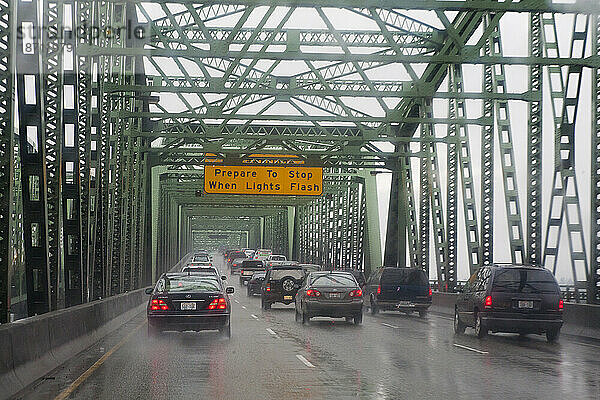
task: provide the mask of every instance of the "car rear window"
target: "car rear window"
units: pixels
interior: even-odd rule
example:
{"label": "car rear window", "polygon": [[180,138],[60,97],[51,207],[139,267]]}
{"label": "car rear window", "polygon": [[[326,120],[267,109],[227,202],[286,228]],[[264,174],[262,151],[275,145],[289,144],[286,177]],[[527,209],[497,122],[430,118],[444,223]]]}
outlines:
{"label": "car rear window", "polygon": [[247,261],[243,261],[242,266],[245,267],[257,267],[261,268],[265,266],[264,265],[262,261],[258,260],[245,260]]}
{"label": "car rear window", "polygon": [[210,260],[208,256],[206,255],[198,255],[193,257],[193,262],[210,262]]}
{"label": "car rear window", "polygon": [[220,291],[220,286],[217,280],[214,279],[200,278],[196,276],[188,276],[186,277],[166,278],[166,292],[170,293],[185,292],[193,292],[197,293],[206,292],[213,292]]}
{"label": "car rear window", "polygon": [[293,277],[295,279],[301,279],[305,276],[303,270],[299,269],[285,269],[283,270],[272,270],[271,272],[270,279],[277,280],[287,276]]}
{"label": "car rear window", "polygon": [[384,270],[382,277],[382,282],[386,284],[402,285],[419,286],[427,286],[429,283],[426,275],[424,271],[419,269],[399,268],[392,268]]}
{"label": "car rear window", "polygon": [[187,273],[197,273],[216,274],[216,272],[214,269],[210,268],[196,268],[190,267],[192,268],[185,267],[182,272]]}
{"label": "car rear window", "polygon": [[312,281],[312,285],[319,286],[350,287],[358,286],[353,276],[342,274],[329,274],[327,275],[319,276],[315,277]]}
{"label": "car rear window", "polygon": [[229,254],[229,258],[230,258],[233,260],[239,258],[246,258],[246,254],[243,252],[236,251]]}
{"label": "car rear window", "polygon": [[273,261],[287,261],[285,256],[281,256],[275,255],[276,256],[271,256],[270,260]]}
{"label": "car rear window", "polygon": [[554,278],[550,272],[545,270],[519,269],[514,269],[506,269],[496,272],[493,281],[492,291],[501,292],[534,293],[559,293],[559,288]]}

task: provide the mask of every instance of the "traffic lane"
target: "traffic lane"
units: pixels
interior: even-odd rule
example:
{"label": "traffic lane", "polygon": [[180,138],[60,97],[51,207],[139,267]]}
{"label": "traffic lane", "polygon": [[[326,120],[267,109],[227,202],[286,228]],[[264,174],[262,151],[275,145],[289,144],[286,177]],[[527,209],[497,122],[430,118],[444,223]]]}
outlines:
{"label": "traffic lane", "polygon": [[109,357],[75,390],[71,398],[80,399],[148,398],[159,399],[208,397],[218,399],[253,399],[276,398],[294,399],[321,398],[331,393],[328,389],[315,397],[310,393],[310,386],[320,380],[320,371],[306,364],[310,364],[296,348],[267,330],[261,318],[234,304],[232,320],[233,336],[231,340],[221,338],[218,332],[186,333],[166,332],[156,338],[148,338],[145,331],[145,314],[140,314],[128,324],[128,329],[119,330],[88,350],[93,356],[82,354],[53,373],[53,380],[42,381],[18,398],[35,399],[53,399],[72,383],[94,362],[98,347],[108,348],[135,331],[135,335]]}
{"label": "traffic lane", "polygon": [[[275,305],[272,310],[262,312],[263,317],[284,337],[309,350],[318,367],[345,373],[345,380],[360,375],[362,381],[390,398],[402,393],[410,399],[415,393],[436,398],[453,390],[462,397],[481,396],[492,398],[539,398],[540,393],[551,395],[576,395],[582,398],[599,398],[598,356],[600,348],[587,346],[564,338],[557,344],[548,344],[539,336],[534,335],[522,338],[517,335],[491,335],[481,341],[469,333],[458,337],[453,336],[451,319],[434,315],[422,320],[416,315],[385,313],[374,316],[366,314],[363,326],[357,327],[342,320],[313,319],[308,327],[295,323],[293,307]],[[259,308],[259,298],[249,299],[247,307]]]}

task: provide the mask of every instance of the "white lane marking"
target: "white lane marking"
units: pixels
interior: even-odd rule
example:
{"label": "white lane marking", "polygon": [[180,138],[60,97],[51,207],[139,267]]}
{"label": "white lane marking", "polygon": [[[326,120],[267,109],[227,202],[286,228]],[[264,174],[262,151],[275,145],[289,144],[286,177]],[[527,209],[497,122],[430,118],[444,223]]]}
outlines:
{"label": "white lane marking", "polygon": [[259,319],[256,315],[252,314],[251,313],[251,317],[257,320]]}
{"label": "white lane marking", "polygon": [[277,334],[276,332],[269,328],[267,328],[266,331],[270,334],[274,336],[278,335]]}
{"label": "white lane marking", "polygon": [[240,303],[237,299],[233,300],[235,301],[235,303],[239,304]]}
{"label": "white lane marking", "polygon": [[437,315],[437,317],[443,319],[452,321],[455,320],[451,317],[448,317]]}
{"label": "white lane marking", "polygon": [[454,343],[453,342],[453,346],[471,351],[481,354],[488,354],[488,352],[484,351],[483,351],[466,346]]}
{"label": "white lane marking", "polygon": [[242,306],[241,305],[242,309],[247,309],[246,306]]}
{"label": "white lane marking", "polygon": [[297,358],[308,367],[311,368],[315,368],[315,366],[306,359],[306,358],[301,355],[296,355]]}
{"label": "white lane marking", "polygon": [[578,342],[571,342],[574,344],[587,347],[596,348],[600,348],[600,346],[595,345],[593,344]]}
{"label": "white lane marking", "polygon": [[386,323],[382,323],[382,325],[390,328],[396,329],[400,329],[400,327],[393,325],[388,324]]}

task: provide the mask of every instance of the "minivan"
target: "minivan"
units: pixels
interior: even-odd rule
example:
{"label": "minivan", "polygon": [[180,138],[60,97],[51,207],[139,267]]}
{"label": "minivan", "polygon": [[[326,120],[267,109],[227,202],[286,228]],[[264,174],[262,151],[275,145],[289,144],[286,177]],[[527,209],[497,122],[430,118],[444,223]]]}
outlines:
{"label": "minivan", "polygon": [[482,267],[471,276],[459,295],[455,306],[454,321],[454,330],[456,334],[463,334],[466,327],[473,327],[478,338],[482,338],[489,332],[504,332],[526,334],[545,334],[548,342],[557,341],[563,322],[562,312],[564,306],[559,286],[551,272],[540,267],[512,264],[496,264]]}
{"label": "minivan", "polygon": [[420,317],[425,317],[432,301],[432,293],[426,273],[422,269],[416,268],[408,268],[382,267],[373,273],[366,282],[364,288],[364,297],[365,301],[369,306],[372,314],[376,314],[380,311],[384,311],[395,310],[407,313],[418,312]]}

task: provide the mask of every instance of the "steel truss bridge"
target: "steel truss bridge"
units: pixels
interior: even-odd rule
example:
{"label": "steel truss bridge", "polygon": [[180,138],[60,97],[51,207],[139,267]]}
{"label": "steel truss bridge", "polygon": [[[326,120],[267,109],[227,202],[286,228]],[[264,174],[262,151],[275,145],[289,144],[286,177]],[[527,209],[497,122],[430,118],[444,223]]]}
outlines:
{"label": "steel truss bridge", "polygon": [[[600,303],[600,5],[599,1],[481,0],[226,0],[202,2],[194,0],[151,0],[147,2],[120,0],[0,0],[0,323],[12,314],[34,315],[146,286],[195,245],[193,241],[221,235],[240,244],[269,247],[299,260],[339,268],[371,269],[380,265],[414,265],[432,272],[442,290],[454,291],[460,270],[465,277],[482,265],[499,260],[543,264],[556,273],[571,276],[581,299]],[[295,155],[311,165],[325,167],[325,189],[322,197],[219,196],[203,194],[203,167],[210,157],[242,159],[252,154]],[[376,176],[381,173],[392,173],[385,251],[382,258]],[[524,54],[508,54],[503,25],[512,17],[528,23]],[[521,72],[521,86],[513,84],[514,71]],[[517,107],[527,116],[511,118]]]}

